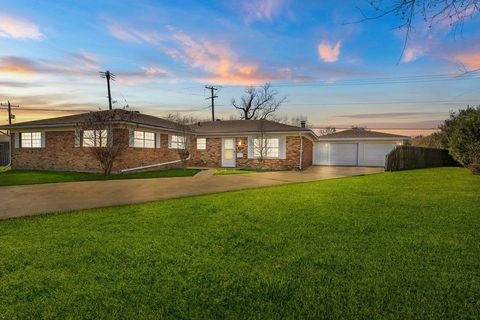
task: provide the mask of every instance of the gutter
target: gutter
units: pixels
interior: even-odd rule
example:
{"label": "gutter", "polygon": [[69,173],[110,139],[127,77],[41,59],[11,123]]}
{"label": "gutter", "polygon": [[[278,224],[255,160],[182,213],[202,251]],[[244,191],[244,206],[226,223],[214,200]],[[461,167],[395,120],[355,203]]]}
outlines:
{"label": "gutter", "polygon": [[[132,168],[120,170],[121,173],[131,172],[134,171],[152,168],[165,165],[171,164],[178,163],[182,161],[180,158],[179,160],[175,160],[167,162],[160,163],[149,165]],[[191,154],[184,160],[186,161],[190,160],[191,156]]]}

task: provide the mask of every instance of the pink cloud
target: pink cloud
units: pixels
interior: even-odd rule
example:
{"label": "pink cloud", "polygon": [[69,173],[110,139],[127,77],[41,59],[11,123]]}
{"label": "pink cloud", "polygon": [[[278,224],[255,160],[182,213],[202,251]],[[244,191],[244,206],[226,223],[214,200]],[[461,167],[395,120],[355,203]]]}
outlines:
{"label": "pink cloud", "polygon": [[107,27],[109,33],[116,38],[125,42],[136,43],[148,43],[152,45],[156,44],[163,39],[159,34],[155,32],[151,32],[139,29],[134,27],[129,27],[119,24],[115,22],[110,22],[109,20]]}
{"label": "pink cloud", "polygon": [[288,6],[289,0],[247,0],[243,2],[243,10],[245,13],[245,21],[249,22],[257,20],[258,21],[272,21],[282,13]]}
{"label": "pink cloud", "polygon": [[468,68],[471,69],[476,69],[480,68],[480,50],[472,52],[466,52],[455,55],[452,59],[454,61],[462,64]]}
{"label": "pink cloud", "polygon": [[20,18],[4,15],[0,15],[0,37],[7,38],[27,39],[38,40],[43,40],[45,36],[42,34],[37,26],[31,22]]}
{"label": "pink cloud", "polygon": [[423,48],[419,47],[408,47],[403,54],[402,59],[401,61],[404,63],[408,63],[414,61],[422,56],[426,55],[425,54],[425,52]]}
{"label": "pink cloud", "polygon": [[318,54],[319,52],[320,59],[326,62],[334,62],[338,60],[340,55],[341,41],[337,41],[335,45],[330,44],[328,41],[322,41],[318,46]]}

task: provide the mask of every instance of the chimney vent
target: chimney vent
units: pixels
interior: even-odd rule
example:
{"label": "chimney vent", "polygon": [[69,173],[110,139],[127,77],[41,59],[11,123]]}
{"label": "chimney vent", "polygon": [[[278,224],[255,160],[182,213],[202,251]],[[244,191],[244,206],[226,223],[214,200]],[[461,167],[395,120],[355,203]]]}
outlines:
{"label": "chimney vent", "polygon": [[301,124],[301,128],[306,128],[306,122],[307,121],[303,120],[299,123]]}

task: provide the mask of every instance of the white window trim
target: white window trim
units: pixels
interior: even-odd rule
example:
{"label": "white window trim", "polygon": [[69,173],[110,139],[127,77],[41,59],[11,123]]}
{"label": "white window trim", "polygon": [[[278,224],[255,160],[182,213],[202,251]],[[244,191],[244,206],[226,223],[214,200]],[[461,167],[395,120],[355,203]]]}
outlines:
{"label": "white window trim", "polygon": [[[274,149],[278,149],[278,153],[276,157],[268,156],[264,156],[263,159],[279,159],[283,160],[286,159],[286,137],[284,136],[270,136],[263,138],[264,139],[277,139],[278,141],[278,145],[279,146]],[[251,159],[257,159],[261,158],[260,155],[256,154],[254,144],[256,139],[262,139],[262,138],[257,137],[253,136],[253,137],[248,138],[248,158]]]}
{"label": "white window trim", "polygon": [[[186,147],[186,137],[179,135],[169,135],[169,140],[168,145],[169,149],[185,149]],[[175,141],[174,143],[173,139],[175,137],[175,140],[177,140],[177,138],[179,138],[184,141],[183,142],[183,145],[184,146],[178,145],[182,143],[181,141]]]}
{"label": "white window trim", "polygon": [[[110,133],[105,129],[101,130],[83,130],[82,133],[82,147],[88,148],[95,147],[107,147],[110,137]],[[88,132],[93,132],[93,145],[85,145],[85,133]],[[92,140],[92,138],[87,136],[87,140]],[[105,133],[105,139],[101,136]],[[103,144],[101,140],[105,140]]]}
{"label": "white window trim", "polygon": [[[197,138],[196,141],[196,146],[197,150],[206,150],[207,148],[207,138]],[[199,140],[203,140],[203,142],[199,144]],[[198,147],[201,146],[203,147]]]}
{"label": "white window trim", "polygon": [[[24,132],[18,133],[19,137],[19,142],[18,144],[20,148],[31,149],[45,148],[45,132],[38,131],[34,131],[32,132]],[[33,139],[33,134],[39,134],[39,138],[37,139]],[[26,138],[29,134],[30,138],[26,140]],[[24,143],[28,141],[30,143]],[[34,144],[35,141],[35,146]]]}
{"label": "white window trim", "polygon": [[[135,130],[133,133],[133,147],[136,148],[144,148],[153,149],[155,148],[157,143],[156,134],[153,132]],[[149,139],[146,138],[147,134],[149,134],[153,135],[153,138],[149,138]],[[150,142],[151,144],[150,146],[146,145],[147,142]],[[137,134],[139,134],[143,137],[137,137]]]}

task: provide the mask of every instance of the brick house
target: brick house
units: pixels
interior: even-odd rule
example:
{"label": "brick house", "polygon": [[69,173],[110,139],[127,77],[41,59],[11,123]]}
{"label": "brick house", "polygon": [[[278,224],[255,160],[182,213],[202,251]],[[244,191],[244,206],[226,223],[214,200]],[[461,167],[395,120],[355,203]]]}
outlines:
{"label": "brick house", "polygon": [[247,168],[258,167],[281,170],[304,169],[312,164],[313,144],[317,136],[308,128],[288,125],[266,120],[238,120],[203,122],[187,126],[160,118],[136,112],[134,117],[128,119],[121,116],[132,111],[116,109],[111,111],[97,111],[113,113],[115,125],[109,132],[92,132],[98,130],[81,130],[81,125],[89,114],[81,114],[21,123],[0,127],[11,132],[11,160],[13,169],[29,169],[87,171],[100,171],[101,167],[89,149],[96,146],[101,146],[107,143],[117,144],[124,147],[122,152],[113,165],[112,172],[117,172],[177,166],[181,164],[178,150],[188,148],[190,155],[187,160],[189,166]]}

